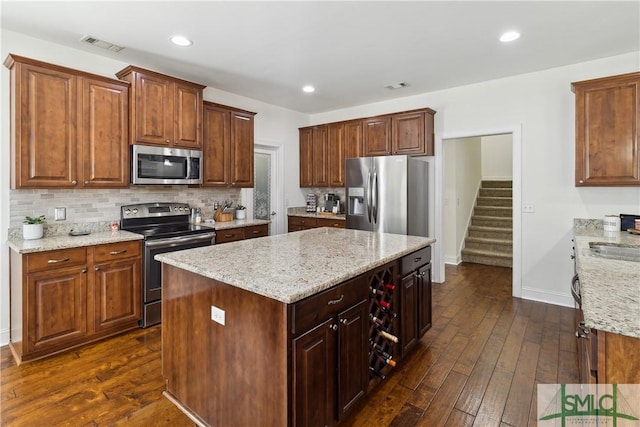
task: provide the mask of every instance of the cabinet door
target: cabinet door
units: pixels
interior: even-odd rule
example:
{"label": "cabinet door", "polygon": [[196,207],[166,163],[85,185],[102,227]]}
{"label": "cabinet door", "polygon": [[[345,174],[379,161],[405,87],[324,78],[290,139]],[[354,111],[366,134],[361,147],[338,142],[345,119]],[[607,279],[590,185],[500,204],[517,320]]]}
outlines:
{"label": "cabinet door", "polygon": [[253,188],[254,184],[254,123],[253,114],[233,111],[230,114],[231,131],[230,136],[231,140],[230,147],[231,185],[235,187]]}
{"label": "cabinet door", "polygon": [[368,300],[364,300],[338,315],[338,382],[337,386],[338,396],[338,419],[342,419],[345,414],[365,395],[368,384],[368,348],[367,339],[369,327],[368,312]]}
{"label": "cabinet door", "polygon": [[172,83],[167,79],[154,75],[135,72],[135,96],[134,105],[135,116],[133,120],[135,124],[135,142],[164,146],[173,146],[174,126]]}
{"label": "cabinet door", "polygon": [[574,84],[576,95],[576,155],[575,182],[576,186],[607,186],[640,185],[640,128],[639,124],[640,110],[640,72],[625,75]]}
{"label": "cabinet door", "polygon": [[12,97],[15,135],[14,139],[15,169],[12,175],[12,188],[72,187],[77,184],[77,79],[73,74],[34,65],[16,63],[12,72]]}
{"label": "cabinet door", "polygon": [[335,423],[335,330],[337,326],[333,318],[312,329],[301,336],[293,340],[293,392],[292,401],[294,426],[329,426]]}
{"label": "cabinet door", "polygon": [[425,112],[412,112],[410,113],[397,114],[392,116],[392,150],[393,154],[402,155],[416,155],[425,154]]}
{"label": "cabinet door", "polygon": [[224,229],[216,231],[216,244],[227,243],[246,239],[245,236],[244,228],[238,227],[239,228]]}
{"label": "cabinet door", "polygon": [[418,337],[422,337],[432,326],[432,292],[431,269],[431,264],[423,267],[418,271]]}
{"label": "cabinet door", "polygon": [[363,120],[363,142],[364,156],[390,155],[392,151],[391,138],[391,118],[387,116],[367,119]]}
{"label": "cabinet door", "polygon": [[174,124],[173,145],[177,147],[192,148],[202,148],[202,90],[197,87],[184,84],[179,82],[174,82]]}
{"label": "cabinet door", "polygon": [[328,186],[328,129],[326,125],[313,127],[312,138],[312,172],[313,186],[320,187]]}
{"label": "cabinet door", "polygon": [[129,107],[128,103],[129,91],[128,85],[81,77],[82,93],[81,119],[79,125],[79,132],[83,155],[79,167],[82,172],[82,184],[86,187],[129,187],[129,136],[128,117]]}
{"label": "cabinet door", "polygon": [[356,120],[354,121],[345,122],[344,126],[345,128],[345,158],[354,158],[363,156],[363,127],[362,120]]}
{"label": "cabinet door", "polygon": [[344,130],[345,128],[343,123],[336,123],[328,125],[328,187],[344,187],[345,177],[345,147]]}
{"label": "cabinet door", "polygon": [[400,294],[401,301],[400,312],[400,343],[403,357],[417,343],[418,333],[417,329],[418,327],[417,311],[418,297],[418,280],[415,272],[405,275],[401,280],[400,285],[401,289]]}
{"label": "cabinet door", "polygon": [[27,317],[26,321],[27,341],[24,345],[27,349],[25,353],[56,348],[64,348],[67,344],[71,344],[87,335],[86,287],[87,283],[86,267],[48,270],[27,275]]}
{"label": "cabinet door", "polygon": [[112,329],[138,322],[141,317],[141,261],[139,257],[98,264],[94,268],[95,303],[94,308],[94,326],[95,332]]}
{"label": "cabinet door", "polygon": [[312,128],[304,128],[299,130],[299,136],[300,142],[299,147],[300,163],[299,167],[300,173],[300,187],[311,187],[313,184],[313,164],[312,138]]}
{"label": "cabinet door", "polygon": [[230,182],[230,172],[231,168],[230,161],[230,114],[228,110],[220,108],[211,104],[205,103],[203,117],[204,115],[203,157],[204,155],[203,168],[203,186],[227,186]]}

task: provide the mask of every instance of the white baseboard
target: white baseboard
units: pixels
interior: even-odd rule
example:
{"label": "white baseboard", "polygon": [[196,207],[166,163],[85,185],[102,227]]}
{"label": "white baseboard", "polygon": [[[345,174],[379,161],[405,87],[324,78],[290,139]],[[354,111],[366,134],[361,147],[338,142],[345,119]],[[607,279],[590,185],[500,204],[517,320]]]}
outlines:
{"label": "white baseboard", "polygon": [[572,297],[569,293],[563,293],[547,291],[542,291],[538,289],[534,289],[525,287],[522,287],[522,292],[521,296],[524,299],[548,303],[551,304],[568,307],[574,307],[574,301]]}
{"label": "white baseboard", "polygon": [[458,265],[462,262],[461,257],[462,256],[453,257],[455,256],[445,256],[444,259],[444,263],[447,264],[454,265]]}

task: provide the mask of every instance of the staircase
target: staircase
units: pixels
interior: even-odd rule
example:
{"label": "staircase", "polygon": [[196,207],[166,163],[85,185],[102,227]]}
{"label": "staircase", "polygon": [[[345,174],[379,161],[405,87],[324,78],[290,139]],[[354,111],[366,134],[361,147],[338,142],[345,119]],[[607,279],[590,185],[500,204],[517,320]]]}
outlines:
{"label": "staircase", "polygon": [[461,253],[462,261],[495,266],[512,267],[512,181],[482,181],[471,222],[465,242],[465,246]]}

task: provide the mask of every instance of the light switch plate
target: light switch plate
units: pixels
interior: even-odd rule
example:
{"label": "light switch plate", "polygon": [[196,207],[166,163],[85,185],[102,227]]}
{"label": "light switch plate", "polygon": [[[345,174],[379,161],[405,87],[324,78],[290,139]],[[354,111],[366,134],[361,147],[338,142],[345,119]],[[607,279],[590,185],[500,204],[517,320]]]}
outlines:
{"label": "light switch plate", "polygon": [[225,311],[217,307],[212,305],[211,308],[211,319],[216,322],[224,326],[225,324]]}

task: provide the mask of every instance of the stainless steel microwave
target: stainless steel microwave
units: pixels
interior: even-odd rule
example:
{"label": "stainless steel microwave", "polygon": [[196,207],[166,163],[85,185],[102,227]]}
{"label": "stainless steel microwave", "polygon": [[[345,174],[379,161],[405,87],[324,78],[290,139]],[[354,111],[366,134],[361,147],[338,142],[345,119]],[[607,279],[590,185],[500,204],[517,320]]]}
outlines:
{"label": "stainless steel microwave", "polygon": [[180,184],[202,184],[202,150],[197,150],[181,149],[139,145],[132,145],[132,151],[131,162],[132,160],[131,181],[132,184],[165,184],[169,185]]}

